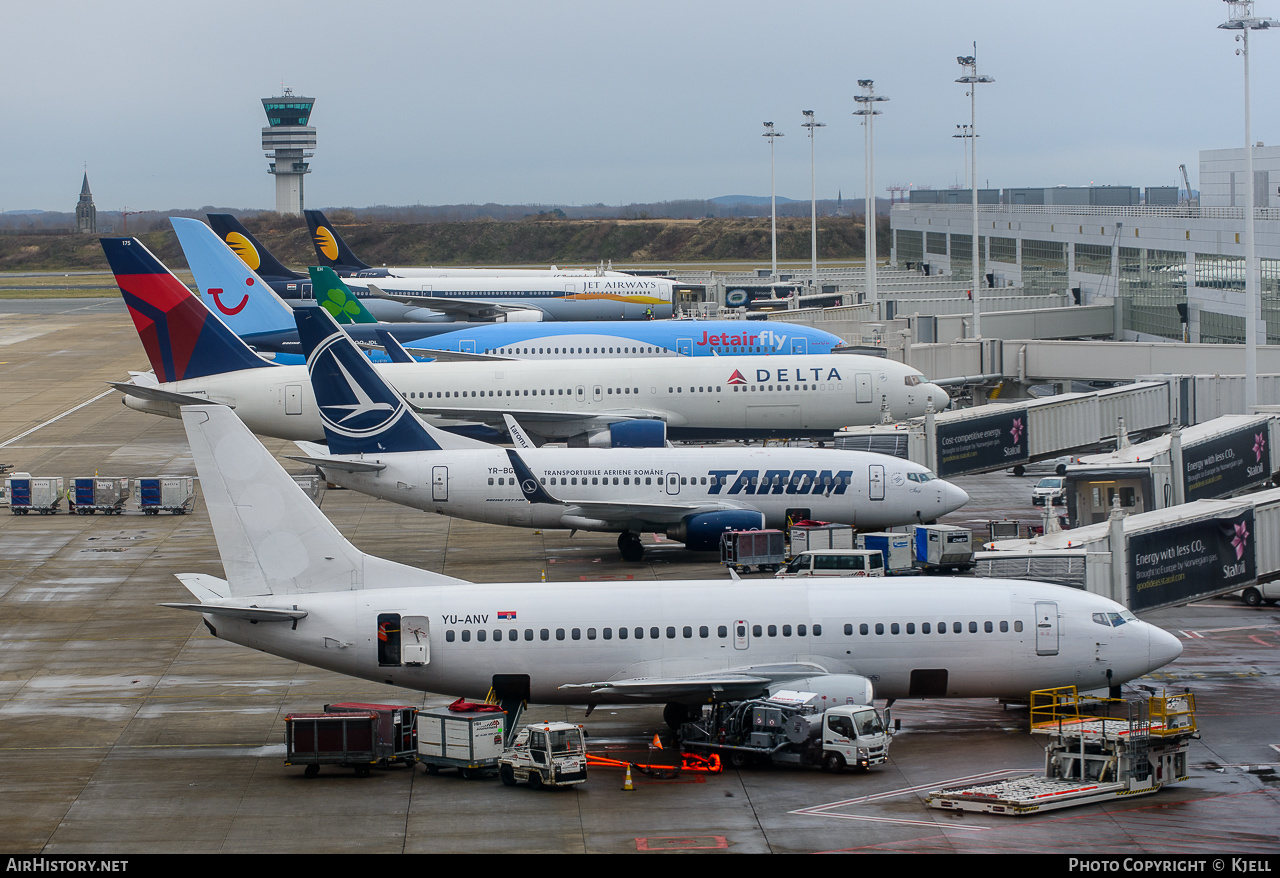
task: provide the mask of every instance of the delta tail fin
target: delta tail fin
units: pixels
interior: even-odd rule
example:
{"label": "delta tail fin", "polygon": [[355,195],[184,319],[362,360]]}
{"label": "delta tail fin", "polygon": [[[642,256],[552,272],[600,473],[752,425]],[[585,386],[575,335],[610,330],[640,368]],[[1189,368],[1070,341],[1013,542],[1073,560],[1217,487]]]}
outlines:
{"label": "delta tail fin", "polygon": [[224,324],[136,238],[102,238],[100,241],[158,381],[165,383],[252,368],[273,368],[273,364],[259,357]]}
{"label": "delta tail fin", "polygon": [[387,383],[351,339],[323,308],[305,308],[294,311],[300,342],[307,355],[307,365],[330,454],[368,454],[493,447],[482,442],[435,429],[418,418],[398,392]]}
{"label": "delta tail fin", "polygon": [[244,338],[260,333],[292,332],[295,328],[293,309],[278,296],[262,278],[239,257],[208,226],[196,219],[171,217],[171,222],[205,304],[214,313],[237,335]]}
{"label": "delta tail fin", "polygon": [[304,214],[308,223],[313,244],[320,264],[341,271],[352,271],[369,270],[373,268],[357,258],[326,218],[320,210],[305,210]]}
{"label": "delta tail fin", "polygon": [[182,409],[182,419],[190,443],[204,499],[232,596],[315,593],[434,584],[460,584],[462,580],[408,567],[362,553],[346,540],[230,409],[223,406],[189,406]]}
{"label": "delta tail fin", "polygon": [[266,280],[306,280],[305,276],[286,267],[251,234],[233,214],[207,214],[213,232],[250,268]]}
{"label": "delta tail fin", "polygon": [[376,323],[376,320],[331,267],[323,266],[310,266],[309,271],[312,282],[313,294],[317,305],[321,306],[331,314],[339,324],[360,323]]}

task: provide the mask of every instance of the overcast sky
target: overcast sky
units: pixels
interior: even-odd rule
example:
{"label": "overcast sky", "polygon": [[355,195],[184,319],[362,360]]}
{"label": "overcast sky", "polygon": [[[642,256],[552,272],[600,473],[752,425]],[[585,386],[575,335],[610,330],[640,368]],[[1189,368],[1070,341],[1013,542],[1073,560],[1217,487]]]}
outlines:
{"label": "overcast sky", "polygon": [[[853,98],[863,77],[889,98],[875,124],[877,194],[893,184],[942,187],[965,182],[961,141],[952,137],[971,111],[956,56],[978,51],[979,71],[996,79],[978,90],[979,180],[994,187],[1108,184],[1177,185],[1182,162],[1197,186],[1199,150],[1243,145],[1243,68],[1232,33],[1216,29],[1230,14],[1222,0],[916,0],[912,2],[713,0],[366,2],[72,2],[8,4],[2,70],[5,137],[0,138],[0,209],[73,210],[86,164],[98,210],[274,206],[274,187],[259,140],[266,118],[259,99],[280,94],[282,84],[317,100],[312,118],[319,139],[305,188],[307,207],[469,203],[616,204],[769,192],[769,152],[762,121],[777,123],[777,194],[808,200],[811,156],[801,110],[817,113],[816,170],[819,197],[864,196],[864,138]],[[1279,142],[1280,33],[1254,32],[1252,42],[1253,140]],[[1280,0],[1258,0],[1256,15],[1280,17]]]}

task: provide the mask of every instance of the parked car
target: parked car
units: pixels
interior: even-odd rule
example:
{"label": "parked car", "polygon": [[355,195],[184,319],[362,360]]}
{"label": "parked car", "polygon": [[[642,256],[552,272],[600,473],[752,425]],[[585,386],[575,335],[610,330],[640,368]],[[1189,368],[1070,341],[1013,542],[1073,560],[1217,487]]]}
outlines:
{"label": "parked car", "polygon": [[1032,504],[1036,506],[1043,506],[1048,505],[1059,506],[1065,504],[1065,480],[1063,476],[1056,475],[1041,478],[1033,489],[1032,494]]}

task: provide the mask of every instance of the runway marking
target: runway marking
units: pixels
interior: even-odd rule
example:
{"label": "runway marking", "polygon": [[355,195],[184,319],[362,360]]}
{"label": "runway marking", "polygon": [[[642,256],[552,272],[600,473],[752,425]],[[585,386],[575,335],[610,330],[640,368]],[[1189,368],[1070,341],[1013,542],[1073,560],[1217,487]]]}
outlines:
{"label": "runway marking", "polygon": [[925,820],[915,820],[840,813],[830,813],[835,809],[867,804],[928,791],[962,785],[970,785],[990,780],[996,780],[1036,773],[1033,769],[1007,769],[994,772],[979,774],[889,791],[790,811],[789,814],[871,822],[879,822],[913,826],[943,827],[960,831],[977,832],[987,831],[988,827],[977,827],[948,824]]}
{"label": "runway marking", "polygon": [[104,397],[116,392],[114,389],[105,391],[83,403],[72,408],[30,429],[19,435],[0,443],[0,448],[5,447],[83,408]]}

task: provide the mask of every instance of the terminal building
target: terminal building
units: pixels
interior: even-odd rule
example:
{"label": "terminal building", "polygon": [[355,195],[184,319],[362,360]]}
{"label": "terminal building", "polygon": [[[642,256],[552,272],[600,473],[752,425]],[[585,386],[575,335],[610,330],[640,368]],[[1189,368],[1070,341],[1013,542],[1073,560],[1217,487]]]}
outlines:
{"label": "terminal building", "polygon": [[[1134,341],[1185,341],[1207,343],[1243,343],[1245,334],[1244,209],[1246,194],[1245,149],[1202,150],[1199,169],[1200,199],[1182,198],[1178,187],[1135,188],[1124,186],[980,189],[978,211],[979,250],[986,287],[1024,296],[1070,296],[1077,305],[1118,303],[1122,339]],[[958,280],[972,277],[972,194],[970,190],[917,190],[891,210],[891,264]],[[1254,151],[1254,190],[1262,317],[1257,344],[1280,344],[1280,147],[1257,146]]]}
{"label": "terminal building", "polygon": [[316,145],[316,128],[308,125],[315,99],[295,95],[286,87],[282,96],[261,98],[270,125],[261,130],[262,148],[270,160],[268,173],[276,178],[276,213],[301,216],[304,208],[304,176],[311,171],[307,161]]}

